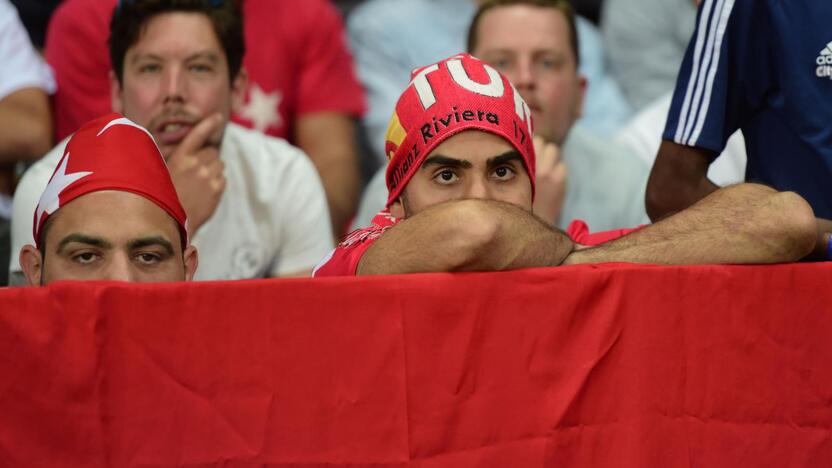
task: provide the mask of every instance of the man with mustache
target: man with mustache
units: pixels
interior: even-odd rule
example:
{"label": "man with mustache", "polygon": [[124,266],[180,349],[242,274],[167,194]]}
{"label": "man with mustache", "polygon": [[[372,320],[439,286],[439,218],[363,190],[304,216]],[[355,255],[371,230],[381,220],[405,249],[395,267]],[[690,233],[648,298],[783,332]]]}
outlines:
{"label": "man with mustache", "polygon": [[[288,141],[302,149],[318,169],[327,197],[334,229],[340,233],[354,214],[361,186],[355,137],[356,119],[362,115],[364,106],[363,90],[354,75],[351,55],[346,47],[341,16],[329,0],[236,0],[243,14],[243,35],[250,39],[243,62],[249,77],[244,103],[232,113],[232,121]],[[111,66],[107,51],[108,23],[119,0],[64,0],[55,12],[49,24],[44,53],[55,74],[58,85],[53,101],[55,113],[55,131],[58,139],[64,138],[83,122],[110,110],[107,73]],[[218,0],[204,0],[211,4],[223,3]]]}
{"label": "man with mustache", "polygon": [[[110,43],[111,71],[111,97],[113,109],[148,129],[157,141],[188,217],[194,243],[203,254],[196,280],[227,279],[305,275],[333,244],[326,198],[316,171],[304,154],[284,141],[247,130],[227,121],[231,110],[240,105],[246,85],[246,72],[241,66],[245,48],[239,9],[232,0],[205,2],[200,0],[162,1],[138,0],[122,2],[112,15]],[[14,200],[13,245],[16,249],[34,240],[24,226],[63,151],[61,144],[25,174]],[[21,275],[12,264],[12,274]]]}

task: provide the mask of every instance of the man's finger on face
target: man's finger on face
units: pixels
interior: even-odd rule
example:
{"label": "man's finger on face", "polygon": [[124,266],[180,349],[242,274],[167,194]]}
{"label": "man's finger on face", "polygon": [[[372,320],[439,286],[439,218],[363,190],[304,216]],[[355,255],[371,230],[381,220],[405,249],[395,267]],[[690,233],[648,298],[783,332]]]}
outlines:
{"label": "man's finger on face", "polygon": [[535,142],[536,150],[536,162],[538,171],[543,172],[550,170],[556,165],[560,163],[560,150],[558,146],[543,139],[538,140],[536,136]]}
{"label": "man's finger on face", "polygon": [[545,170],[550,170],[556,166],[560,161],[560,153],[559,149],[555,144],[551,143],[547,143],[544,147],[541,153],[541,157],[538,159],[541,168]]}
{"label": "man's finger on face", "polygon": [[197,172],[198,176],[206,180],[215,178],[223,175],[224,168],[224,164],[220,159],[207,160],[200,157],[201,153],[197,153],[196,159],[199,161]]}
{"label": "man's finger on face", "polygon": [[561,162],[557,162],[544,170],[538,171],[538,182],[544,185],[553,186],[560,186],[566,183],[567,175],[567,166]]}
{"label": "man's finger on face", "polygon": [[207,167],[213,179],[220,178],[224,178],[224,170],[225,166],[223,160],[218,159],[207,165]]}
{"label": "man's finger on face", "polygon": [[214,194],[219,195],[223,193],[226,185],[226,180],[224,176],[220,176],[220,177],[212,179],[210,183],[210,189]]}
{"label": "man's finger on face", "polygon": [[189,154],[207,146],[216,146],[216,143],[211,141],[212,136],[215,134],[222,122],[222,116],[218,113],[214,113],[198,122],[184,138],[174,154]]}
{"label": "man's finger on face", "polygon": [[553,163],[554,165],[558,165],[562,164],[562,155],[560,147],[556,144],[552,143],[550,144],[551,148],[551,154],[553,159]]}
{"label": "man's finger on face", "polygon": [[552,178],[554,182],[559,184],[565,185],[568,175],[568,169],[566,165],[562,163],[558,163],[554,168],[552,172]]}
{"label": "man's finger on face", "polygon": [[547,142],[546,139],[539,135],[534,135],[533,139],[533,143],[536,155],[537,154],[539,154],[543,149]]}
{"label": "man's finger on face", "polygon": [[211,146],[201,148],[190,153],[198,160],[198,164],[204,165],[208,165],[212,164],[216,161],[220,161],[220,152],[218,148]]}

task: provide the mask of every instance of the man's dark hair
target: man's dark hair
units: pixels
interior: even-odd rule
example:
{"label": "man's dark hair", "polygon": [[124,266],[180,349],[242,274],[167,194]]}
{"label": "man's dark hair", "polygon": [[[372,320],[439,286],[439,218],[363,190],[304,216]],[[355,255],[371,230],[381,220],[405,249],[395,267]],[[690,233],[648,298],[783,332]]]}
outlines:
{"label": "man's dark hair", "polygon": [[50,229],[53,223],[54,216],[49,216],[46,220],[40,231],[39,238],[37,241],[37,247],[40,253],[41,257],[41,265],[40,286],[44,286],[44,275],[46,259],[47,257],[46,252],[47,250],[46,245],[46,241],[47,233]]}
{"label": "man's dark hair", "polygon": [[48,231],[50,230],[53,223],[54,216],[49,216],[40,230],[39,237],[36,241],[39,249],[43,258],[45,258],[46,250],[46,240]]}
{"label": "man's dark hair", "polygon": [[495,8],[500,7],[522,5],[546,8],[551,8],[560,12],[564,15],[567,21],[571,43],[570,45],[575,59],[576,67],[580,62],[579,47],[574,8],[568,0],[486,0],[480,4],[480,6],[474,16],[468,30],[467,45],[468,52],[472,53],[476,46],[478,38],[478,28],[480,20],[485,13]]}
{"label": "man's dark hair", "polygon": [[109,48],[111,64],[119,82],[122,84],[124,59],[128,49],[137,43],[150,19],[159,14],[175,12],[192,12],[205,14],[211,22],[215,33],[225,53],[229,71],[229,78],[232,82],[240,71],[245,51],[245,46],[242,15],[237,1],[233,0],[120,0],[114,11],[110,24]]}

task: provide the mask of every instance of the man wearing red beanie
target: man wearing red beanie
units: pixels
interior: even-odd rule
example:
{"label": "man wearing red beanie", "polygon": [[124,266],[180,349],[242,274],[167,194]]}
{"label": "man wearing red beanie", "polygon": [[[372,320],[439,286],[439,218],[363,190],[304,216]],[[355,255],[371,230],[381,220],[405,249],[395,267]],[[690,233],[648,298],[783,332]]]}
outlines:
{"label": "man wearing red beanie", "polygon": [[36,245],[26,245],[21,250],[19,260],[29,285],[43,285],[56,280],[113,280],[137,282],[150,282],[191,280],[198,263],[196,248],[189,245],[186,214],[180,202],[163,158],[150,134],[143,128],[118,114],[113,113],[90,122],[79,129],[69,141],[62,157],[39,201],[34,214],[33,235]]}
{"label": "man wearing red beanie", "polygon": [[411,82],[398,101],[387,131],[386,151],[390,162],[385,176],[389,192],[386,210],[377,215],[370,227],[353,232],[316,268],[315,276],[453,271],[488,271],[582,263],[621,262],[676,264],[707,263],[770,263],[796,260],[806,255],[813,246],[816,227],[811,209],[801,197],[789,192],[779,193],[761,185],[743,184],[720,190],[691,208],[643,229],[590,234],[584,222],[573,222],[567,233],[554,229],[532,214],[535,180],[531,111],[510,82],[492,67],[465,53],[413,71]]}

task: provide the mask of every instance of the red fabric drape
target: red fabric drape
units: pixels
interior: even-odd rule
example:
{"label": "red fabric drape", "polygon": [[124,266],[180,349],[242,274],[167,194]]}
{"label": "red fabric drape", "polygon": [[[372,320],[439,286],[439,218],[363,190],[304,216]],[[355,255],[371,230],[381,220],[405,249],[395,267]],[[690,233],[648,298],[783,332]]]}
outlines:
{"label": "red fabric drape", "polygon": [[610,265],[531,270],[503,273],[146,285],[62,283],[50,287],[0,290],[0,466],[64,467],[271,466],[508,467],[599,467],[832,466],[832,263],[760,267],[662,267]]}

